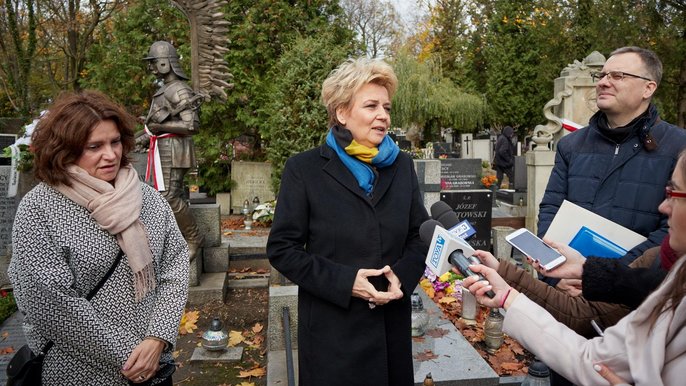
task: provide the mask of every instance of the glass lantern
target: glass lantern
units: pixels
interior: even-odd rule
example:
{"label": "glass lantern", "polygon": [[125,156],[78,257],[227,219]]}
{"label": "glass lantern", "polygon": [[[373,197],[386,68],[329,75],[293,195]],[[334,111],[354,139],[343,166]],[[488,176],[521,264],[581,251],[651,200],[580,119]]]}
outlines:
{"label": "glass lantern", "polygon": [[426,331],[428,325],[429,317],[427,312],[423,307],[423,303],[421,298],[418,293],[414,292],[411,296],[411,335],[414,337],[422,336]]}
{"label": "glass lantern", "polygon": [[504,341],[503,328],[503,324],[504,318],[498,308],[491,308],[489,314],[485,320],[484,328],[485,342],[487,348],[487,352],[494,354],[500,347]]}
{"label": "glass lantern", "polygon": [[202,339],[202,347],[209,351],[220,351],[225,350],[228,344],[228,335],[224,329],[221,320],[218,318],[214,318],[211,322],[208,330],[203,334]]}

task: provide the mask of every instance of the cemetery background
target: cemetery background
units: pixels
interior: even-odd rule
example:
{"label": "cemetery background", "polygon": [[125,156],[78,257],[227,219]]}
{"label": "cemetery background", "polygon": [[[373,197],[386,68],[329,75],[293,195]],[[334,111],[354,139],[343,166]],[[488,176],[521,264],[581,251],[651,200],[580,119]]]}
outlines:
{"label": "cemetery background", "polygon": [[[197,179],[214,193],[233,187],[225,161],[231,156],[251,161],[271,160],[277,172],[287,155],[322,142],[324,113],[318,102],[319,80],[345,56],[366,51],[371,57],[382,52],[394,62],[401,84],[394,105],[394,123],[413,133],[418,147],[427,141],[442,141],[444,128],[455,127],[455,141],[467,151],[476,152],[474,132],[482,128],[513,124],[522,140],[535,136],[535,126],[544,121],[540,110],[554,87],[556,97],[565,95],[567,83],[558,71],[575,58],[582,58],[594,49],[605,53],[621,45],[642,44],[651,36],[652,47],[665,62],[665,81],[656,100],[665,119],[684,126],[686,96],[678,89],[685,70],[686,42],[681,37],[686,9],[676,2],[644,2],[630,9],[612,6],[611,2],[581,2],[561,10],[555,0],[528,4],[474,0],[469,7],[455,9],[455,3],[445,2],[435,6],[425,19],[413,23],[414,30],[405,36],[393,27],[385,31],[386,46],[354,38],[364,35],[352,25],[355,12],[368,2],[342,1],[342,11],[316,1],[299,8],[279,0],[252,1],[232,1],[226,8],[231,43],[226,56],[230,71],[236,75],[236,87],[225,104],[212,103],[203,107],[201,134],[197,138],[201,165]],[[0,116],[18,117],[24,124],[39,111],[44,102],[59,91],[86,87],[101,89],[128,107],[136,116],[145,112],[152,88],[140,59],[152,41],[172,39],[186,58],[190,53],[186,19],[168,3],[149,0],[107,2],[104,9],[78,8],[69,13],[51,12],[54,1],[43,2],[35,15],[41,23],[33,23],[29,9],[33,2],[7,1],[24,13],[13,19],[1,12],[2,23],[16,27],[0,31],[0,40],[11,42],[10,30],[28,37],[1,46],[0,77],[7,81],[0,91]],[[528,153],[519,160],[530,176],[523,205],[518,203],[517,192],[507,197],[497,196],[508,204],[490,208],[491,215],[513,214],[526,206],[526,226],[534,230],[535,210],[539,192],[547,179],[546,167],[552,167],[552,152],[542,151]],[[548,106],[559,117],[566,117],[582,124],[594,96],[583,92],[557,106]],[[564,68],[581,88],[591,86],[581,65]],[[464,193],[443,193],[432,184],[425,184],[427,208],[433,200]],[[74,50],[52,45],[68,35],[78,40]],[[239,156],[237,137],[245,137],[252,150]],[[6,133],[16,134],[16,128],[0,118],[0,129]],[[235,329],[250,332],[253,326],[236,322]],[[602,28],[606,19],[612,19],[615,26],[610,32]],[[323,29],[336,29],[330,37],[317,33]],[[44,51],[35,52],[35,39],[39,39]],[[560,129],[555,121],[548,120],[551,131]],[[268,144],[272,152],[266,155],[262,150],[262,144]],[[481,22],[473,26],[461,25],[475,19]],[[421,89],[437,100],[415,93]],[[445,148],[447,157],[459,151]],[[290,147],[292,137],[303,140]],[[62,22],[61,17],[84,22]],[[329,27],[330,19],[343,22]],[[236,297],[249,296],[235,289]],[[463,35],[451,33],[456,30],[469,31]],[[366,12],[373,20],[379,13]],[[12,336],[1,337],[6,345]],[[77,30],[60,27],[66,25],[76,26]],[[262,294],[246,292],[259,299]],[[36,31],[37,24],[48,30]],[[181,63],[188,70],[188,60]]]}

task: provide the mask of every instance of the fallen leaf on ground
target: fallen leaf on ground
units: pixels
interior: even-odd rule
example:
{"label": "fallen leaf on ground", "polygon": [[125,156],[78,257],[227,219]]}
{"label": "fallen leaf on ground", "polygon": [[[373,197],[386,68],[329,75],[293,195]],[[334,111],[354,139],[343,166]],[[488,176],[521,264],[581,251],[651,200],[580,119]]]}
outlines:
{"label": "fallen leaf on ground", "polygon": [[7,346],[9,347],[0,348],[0,355],[10,354],[14,353],[14,350],[12,346]]}
{"label": "fallen leaf on ground", "polygon": [[233,330],[229,332],[229,341],[228,345],[232,347],[244,341],[244,338],[241,332]]}
{"label": "fallen leaf on ground", "polygon": [[523,363],[518,363],[509,362],[505,363],[502,363],[501,366],[502,369],[508,371],[516,371],[521,369],[524,365]]}
{"label": "fallen leaf on ground", "polygon": [[425,350],[425,351],[418,354],[414,356],[417,361],[421,362],[431,360],[438,358],[438,355],[434,354],[431,350]]}
{"label": "fallen leaf on ground", "polygon": [[435,328],[427,331],[426,334],[427,335],[434,338],[439,338],[444,336],[448,334],[449,332],[450,331],[440,328]]}
{"label": "fallen leaf on ground", "polygon": [[240,371],[238,377],[240,378],[257,377],[261,377],[265,375],[266,375],[266,370],[263,368],[259,367],[251,370],[245,371]]}
{"label": "fallen leaf on ground", "polygon": [[260,323],[258,321],[252,328],[252,332],[256,334],[261,332],[262,331],[264,326]]}
{"label": "fallen leaf on ground", "polygon": [[188,311],[183,314],[180,325],[179,330],[179,334],[183,335],[191,333],[198,328],[196,324],[199,318],[199,311]]}

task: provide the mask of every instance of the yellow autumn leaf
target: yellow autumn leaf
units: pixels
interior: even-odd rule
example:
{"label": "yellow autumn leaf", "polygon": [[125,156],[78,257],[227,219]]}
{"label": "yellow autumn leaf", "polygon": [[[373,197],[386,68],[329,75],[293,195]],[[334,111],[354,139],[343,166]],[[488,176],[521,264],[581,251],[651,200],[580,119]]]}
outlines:
{"label": "yellow autumn leaf", "polygon": [[426,290],[427,289],[431,287],[432,287],[432,285],[430,281],[426,278],[423,278],[419,283],[422,288]]}
{"label": "yellow autumn leaf", "polygon": [[452,303],[457,301],[458,300],[454,297],[450,296],[443,296],[439,301],[439,303],[448,304]]}
{"label": "yellow autumn leaf", "polygon": [[260,377],[266,375],[266,371],[264,368],[258,367],[248,371],[240,371],[238,377],[239,378]]}
{"label": "yellow autumn leaf", "polygon": [[191,333],[198,328],[196,324],[199,318],[199,311],[189,311],[183,313],[179,329],[179,333],[182,335],[187,335],[185,334]]}
{"label": "yellow autumn leaf", "polygon": [[228,345],[232,347],[244,341],[244,338],[241,332],[233,330],[229,332],[229,341]]}
{"label": "yellow autumn leaf", "polygon": [[450,271],[448,271],[439,277],[439,279],[443,282],[448,282],[450,279],[452,272],[452,271],[448,270]]}
{"label": "yellow autumn leaf", "polygon": [[258,322],[252,328],[252,332],[256,334],[261,332],[263,329],[263,325]]}

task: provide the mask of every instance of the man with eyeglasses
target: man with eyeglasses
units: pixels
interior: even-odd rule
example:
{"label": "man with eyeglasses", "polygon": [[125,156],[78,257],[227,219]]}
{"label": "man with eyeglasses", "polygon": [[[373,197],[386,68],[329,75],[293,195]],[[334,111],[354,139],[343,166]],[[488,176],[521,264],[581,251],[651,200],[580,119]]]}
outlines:
{"label": "man with eyeglasses", "polygon": [[[665,197],[665,186],[669,180],[680,151],[686,146],[686,131],[660,119],[656,107],[650,102],[662,78],[662,65],[655,52],[637,47],[622,47],[612,52],[601,72],[592,74],[596,87],[596,103],[599,111],[592,116],[587,127],[565,136],[558,142],[554,166],[539,210],[538,235],[543,237],[560,206],[565,199],[645,236],[647,240],[634,248],[618,261],[627,265],[648,249],[660,245],[667,232],[667,217],[658,212],[658,207]],[[575,296],[581,294],[581,282],[543,278],[546,282]],[[553,375],[553,385],[566,385],[565,380]]]}
{"label": "man with eyeglasses", "polygon": [[[612,52],[601,72],[593,74],[596,86],[598,112],[591,117],[589,125],[562,138],[557,145],[555,164],[540,206],[538,232],[540,236],[544,235],[563,200],[568,200],[649,238],[620,259],[627,265],[648,248],[659,245],[667,232],[667,218],[656,210],[664,197],[664,186],[669,179],[680,150],[686,146],[686,131],[660,119],[656,107],[650,102],[662,77],[662,63],[653,51],[637,47],[623,47]],[[578,293],[578,287],[564,281],[545,280],[561,289]]]}

